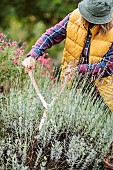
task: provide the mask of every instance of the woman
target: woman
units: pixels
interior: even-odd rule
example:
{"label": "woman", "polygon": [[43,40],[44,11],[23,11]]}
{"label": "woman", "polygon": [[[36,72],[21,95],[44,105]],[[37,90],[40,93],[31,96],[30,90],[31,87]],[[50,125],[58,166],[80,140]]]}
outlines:
{"label": "woman", "polygon": [[113,23],[111,1],[109,0],[84,0],[78,4],[78,8],[71,13],[66,16],[63,20],[53,27],[47,30],[37,41],[35,45],[27,55],[27,57],[22,63],[25,68],[26,72],[34,68],[35,64],[35,60],[37,60],[40,56],[44,54],[44,51],[52,46],[52,45],[60,43],[61,41],[65,39],[65,46],[63,54],[62,63],[62,76],[64,76],[64,73],[69,63],[73,61],[73,67],[80,73],[87,74],[91,76],[93,75],[97,81],[95,81],[95,85],[96,85],[99,92],[105,102],[112,112],[113,110]]}

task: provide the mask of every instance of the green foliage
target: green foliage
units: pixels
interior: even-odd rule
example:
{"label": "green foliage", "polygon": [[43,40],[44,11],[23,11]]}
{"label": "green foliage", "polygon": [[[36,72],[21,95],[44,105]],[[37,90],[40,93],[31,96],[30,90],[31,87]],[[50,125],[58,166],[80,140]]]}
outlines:
{"label": "green foliage", "polygon": [[[16,14],[19,19],[22,20],[26,18],[28,21],[35,22],[40,21],[40,20],[46,23],[47,24],[53,24],[57,22],[62,19],[66,15],[77,7],[77,3],[81,1],[79,0],[78,0],[75,2],[74,0],[70,1],[71,0],[65,0],[65,3],[64,0],[52,0],[54,1],[48,0],[42,0],[29,1],[29,4],[27,0],[19,0],[13,1],[5,0],[1,0],[1,4],[0,9],[1,10],[0,17],[1,23],[5,28],[7,24],[6,22],[8,22],[8,18],[13,15]],[[30,16],[34,16],[34,20],[33,17]]]}
{"label": "green foliage", "polygon": [[[77,1],[71,0],[52,0],[54,1],[48,0],[39,0],[29,1],[29,4],[27,0],[15,0],[11,1],[7,0],[1,0],[0,11],[1,11],[0,16],[0,22],[1,20],[0,28],[1,32],[8,33],[10,34],[11,39],[15,39],[15,40],[24,42],[27,41],[29,45],[27,52],[31,49],[32,46],[35,42],[41,35],[41,34],[45,32],[46,29],[54,25],[64,18],[67,14],[73,11],[77,6],[78,2],[80,2],[80,0],[75,0]],[[58,58],[59,54],[63,48],[62,45],[58,45],[56,46],[50,50],[52,58]],[[59,58],[61,58],[61,53]],[[61,62],[60,60],[58,64]],[[41,24],[41,29],[40,27]]]}
{"label": "green foliage", "polygon": [[[104,154],[108,148],[109,144],[113,141],[113,133],[112,129],[113,115],[108,109],[105,109],[105,105],[99,98],[94,105],[95,98],[92,99],[91,91],[87,93],[87,89],[83,91],[83,84],[80,88],[75,95],[75,89],[73,88],[70,90],[66,88],[61,95],[55,102],[53,106],[49,108],[48,116],[42,129],[38,133],[37,129],[40,122],[41,116],[44,110],[41,103],[37,97],[36,93],[30,83],[26,81],[26,85],[24,89],[11,90],[9,95],[1,96],[2,101],[1,114],[2,119],[3,123],[2,131],[1,152],[2,150],[1,161],[2,169],[27,169],[29,165],[31,169],[53,169],[64,170],[73,169],[89,170],[87,169],[102,170],[104,165],[102,163]],[[41,79],[40,72],[37,73],[38,81],[39,89],[40,89],[48,104],[54,98],[60,89],[60,83],[53,86],[53,84],[45,74]],[[30,150],[27,151],[29,139],[32,139],[30,143],[29,142]],[[75,85],[77,83],[75,80]]]}

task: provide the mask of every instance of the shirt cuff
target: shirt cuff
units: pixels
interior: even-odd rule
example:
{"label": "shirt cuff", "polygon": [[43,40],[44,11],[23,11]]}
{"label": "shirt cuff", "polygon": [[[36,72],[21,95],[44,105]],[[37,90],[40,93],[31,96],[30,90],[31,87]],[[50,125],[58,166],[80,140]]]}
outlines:
{"label": "shirt cuff", "polygon": [[36,61],[40,56],[40,55],[33,51],[31,51],[25,56],[27,57],[32,56]]}
{"label": "shirt cuff", "polygon": [[80,73],[86,73],[87,71],[87,64],[82,64],[78,66],[78,69]]}

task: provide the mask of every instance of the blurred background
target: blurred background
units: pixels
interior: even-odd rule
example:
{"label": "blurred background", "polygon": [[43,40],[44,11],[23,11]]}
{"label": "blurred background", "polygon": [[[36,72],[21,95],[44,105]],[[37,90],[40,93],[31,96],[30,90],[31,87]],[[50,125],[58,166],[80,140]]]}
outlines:
{"label": "blurred background", "polygon": [[[53,26],[61,20],[69,13],[73,11],[77,6],[80,1],[81,0],[28,0],[11,0],[13,1],[7,0],[0,0],[0,32],[2,32],[7,35],[14,41],[22,42],[27,42],[27,47],[25,51],[25,53],[29,52],[32,46],[41,35],[41,34],[45,32],[47,28]],[[60,44],[53,47],[47,51],[49,54],[51,58],[57,59],[57,62],[61,62],[60,61],[62,57],[62,52],[64,44],[64,42],[60,43]]]}

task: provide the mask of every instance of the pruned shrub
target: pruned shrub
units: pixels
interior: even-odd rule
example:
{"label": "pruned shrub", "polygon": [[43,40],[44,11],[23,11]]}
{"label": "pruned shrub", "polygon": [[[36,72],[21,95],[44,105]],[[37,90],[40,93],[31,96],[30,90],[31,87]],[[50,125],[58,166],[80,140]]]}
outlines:
{"label": "pruned shrub", "polygon": [[[26,164],[30,166],[30,169],[41,169],[43,166],[48,169],[76,169],[80,170],[97,169],[103,169],[103,162],[104,154],[109,144],[113,140],[112,131],[112,126],[113,116],[108,110],[104,110],[104,103],[103,105],[99,99],[94,105],[94,100],[91,101],[91,93],[87,94],[79,91],[76,95],[74,88],[70,91],[65,91],[55,103],[54,107],[50,108],[47,120],[41,130],[41,131],[37,132],[36,137],[35,135],[32,145],[33,156],[32,152],[28,152],[26,162]],[[32,158],[30,161],[30,156]]]}
{"label": "pruned shrub", "polygon": [[[35,92],[32,86],[27,82],[25,88],[17,90],[11,90],[9,96],[2,96],[2,118],[3,122],[1,147],[2,145],[1,154],[1,162],[2,168],[7,169],[31,169],[40,170],[44,169],[59,170],[78,170],[88,170],[92,169],[96,170],[100,170],[104,169],[103,162],[104,155],[109,145],[113,140],[113,133],[112,129],[113,115],[101,100],[96,98],[92,96],[93,86],[89,91],[89,87],[84,88],[84,81],[79,88],[79,90],[75,90],[76,80],[71,89],[65,88],[61,95],[57,98],[53,106],[49,108],[47,118],[45,122],[40,131],[38,131],[38,127],[40,122],[42,113],[43,113],[44,109]],[[48,103],[56,96],[59,91],[60,87],[60,83],[52,85],[52,83],[48,77],[49,76],[44,75],[43,79],[38,79],[39,88]]]}

